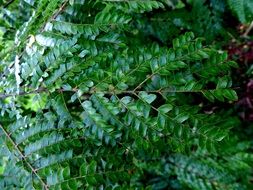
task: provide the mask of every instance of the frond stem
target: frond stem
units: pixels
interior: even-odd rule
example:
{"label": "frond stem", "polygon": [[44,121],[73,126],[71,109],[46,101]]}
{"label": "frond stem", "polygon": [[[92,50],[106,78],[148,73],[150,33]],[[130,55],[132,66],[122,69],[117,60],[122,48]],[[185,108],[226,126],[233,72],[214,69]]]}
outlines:
{"label": "frond stem", "polygon": [[4,128],[1,124],[0,127],[5,134],[6,136],[16,149],[17,150],[21,157],[25,162],[31,170],[33,174],[37,177],[43,186],[45,190],[49,190],[49,187],[48,186],[37,173],[33,166],[27,161],[25,156],[22,152],[18,146],[14,141],[12,138]]}

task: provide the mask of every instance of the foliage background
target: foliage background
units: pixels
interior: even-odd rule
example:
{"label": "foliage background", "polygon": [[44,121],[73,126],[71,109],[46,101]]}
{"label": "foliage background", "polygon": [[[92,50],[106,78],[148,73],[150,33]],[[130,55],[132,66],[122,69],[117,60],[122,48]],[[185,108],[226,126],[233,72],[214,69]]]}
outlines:
{"label": "foliage background", "polygon": [[200,189],[252,189],[252,108],[252,68],[251,63],[253,59],[252,34],[253,2],[249,0],[238,1],[232,0],[183,0],[179,1],[175,0],[72,0],[68,1],[58,0],[12,0],[1,1],[0,24],[0,102],[1,108],[0,129],[0,189],[7,189]]}

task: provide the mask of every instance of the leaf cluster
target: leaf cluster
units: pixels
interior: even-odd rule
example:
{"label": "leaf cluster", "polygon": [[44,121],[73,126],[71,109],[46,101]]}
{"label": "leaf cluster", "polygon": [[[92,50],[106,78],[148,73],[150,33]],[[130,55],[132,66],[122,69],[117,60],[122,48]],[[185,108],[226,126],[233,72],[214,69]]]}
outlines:
{"label": "leaf cluster", "polygon": [[[238,119],[219,113],[206,114],[202,105],[193,100],[195,95],[207,101],[232,102],[237,100],[236,92],[232,89],[231,68],[237,68],[237,63],[227,60],[227,53],[205,44],[203,37],[195,37],[194,33],[187,32],[172,39],[168,34],[169,43],[161,43],[151,37],[147,31],[149,15],[156,15],[160,11],[171,11],[182,8],[183,2],[166,0],[72,0],[68,1],[58,0],[22,0],[2,9],[16,15],[18,6],[22,10],[18,18],[13,19],[19,28],[8,34],[13,26],[3,25],[3,35],[9,37],[3,38],[0,42],[8,42],[0,53],[1,60],[0,103],[1,108],[0,125],[0,189],[7,189],[132,189],[248,189],[251,185],[249,181],[253,156],[248,151],[250,146],[247,141],[238,143],[237,137],[231,134],[230,129],[238,124]],[[195,7],[206,5],[190,2]],[[162,14],[162,19],[171,18],[166,14]],[[190,27],[186,30],[196,30]],[[1,22],[5,22],[1,17]]]}

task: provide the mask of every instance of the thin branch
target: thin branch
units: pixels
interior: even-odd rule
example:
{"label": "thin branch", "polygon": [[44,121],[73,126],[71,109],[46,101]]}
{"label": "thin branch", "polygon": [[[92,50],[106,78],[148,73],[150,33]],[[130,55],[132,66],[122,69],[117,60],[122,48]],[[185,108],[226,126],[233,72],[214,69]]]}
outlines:
{"label": "thin branch", "polygon": [[51,18],[47,21],[45,23],[41,29],[41,33],[45,28],[46,24],[52,20],[54,20],[58,15],[62,13],[67,6],[67,4],[69,1],[70,0],[66,0],[59,8],[55,13],[56,14],[53,14]]}
{"label": "thin branch", "polygon": [[14,141],[12,138],[4,128],[1,124],[0,127],[2,129],[6,136],[10,141],[16,149],[20,155],[23,161],[24,160],[25,162],[34,174],[39,180],[43,186],[45,190],[49,190],[48,186],[37,173],[35,169],[26,159],[26,157],[22,152],[18,146]]}
{"label": "thin branch", "polygon": [[14,2],[16,0],[9,0],[5,5],[4,3],[3,8],[6,8]]}
{"label": "thin branch", "polygon": [[48,90],[43,88],[40,88],[40,89],[28,92],[13,93],[11,94],[0,94],[0,99],[5,99],[9,97],[18,96],[25,96],[31,94],[35,94],[45,92],[49,91]]}
{"label": "thin branch", "polygon": [[248,35],[253,28],[253,20],[250,25],[242,36],[247,38],[248,36]]}
{"label": "thin branch", "polygon": [[55,14],[53,15],[52,20],[54,20],[57,16],[63,12],[66,7],[68,2],[70,1],[66,0],[61,6]]}
{"label": "thin branch", "polygon": [[[191,90],[170,90],[165,88],[157,90],[136,90],[142,85],[138,85],[134,90],[119,90],[105,91],[101,91],[93,89],[87,92],[83,93],[83,96],[88,95],[90,95],[100,93],[111,95],[118,94],[116,95],[123,94],[133,94],[143,92],[160,94],[163,93],[202,93],[208,91],[212,91],[217,90],[219,89],[209,89]],[[39,89],[32,91],[28,92],[24,92],[9,94],[0,94],[0,99],[4,99],[9,97],[18,96],[24,96],[32,94],[49,93],[49,90],[45,88],[39,88]],[[78,92],[79,89],[75,88],[70,90],[60,89],[59,89],[55,91],[61,93],[64,92]],[[235,87],[233,88],[227,88],[230,89],[237,89],[240,87]],[[226,90],[226,88],[222,89],[225,90]]]}

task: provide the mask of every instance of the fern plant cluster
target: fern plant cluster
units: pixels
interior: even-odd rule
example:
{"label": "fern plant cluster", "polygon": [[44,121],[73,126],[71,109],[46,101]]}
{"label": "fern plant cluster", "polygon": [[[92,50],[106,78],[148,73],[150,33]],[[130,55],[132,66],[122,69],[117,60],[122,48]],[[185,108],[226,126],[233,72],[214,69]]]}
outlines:
{"label": "fern plant cluster", "polygon": [[[42,0],[38,1],[28,0],[3,2],[1,9],[0,32],[1,51],[0,72],[0,103],[1,107],[0,126],[1,145],[0,158],[0,189],[63,189],[196,189],[200,190],[209,189],[248,189],[253,186],[250,182],[253,155],[249,151],[250,143],[246,141],[239,141],[237,136],[230,129],[239,125],[238,119],[225,112],[207,113],[199,99],[204,99],[204,103],[213,102],[233,102],[237,100],[236,92],[232,87],[231,68],[238,68],[237,64],[233,61],[228,60],[226,51],[217,50],[203,41],[205,36],[209,40],[217,37],[215,33],[211,37],[203,35],[206,29],[217,31],[217,35],[222,35],[222,21],[220,16],[224,10],[214,11],[220,7],[212,7],[216,1],[207,6],[204,1],[138,0]],[[199,19],[195,24],[202,23],[204,28],[191,25],[190,15],[197,17],[203,13],[211,15],[212,11],[218,14],[204,20]],[[185,8],[188,3],[194,11],[190,12]],[[200,6],[202,11],[196,11]]]}

